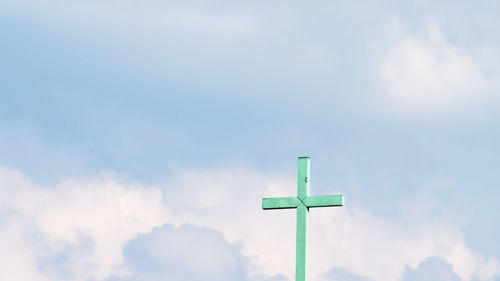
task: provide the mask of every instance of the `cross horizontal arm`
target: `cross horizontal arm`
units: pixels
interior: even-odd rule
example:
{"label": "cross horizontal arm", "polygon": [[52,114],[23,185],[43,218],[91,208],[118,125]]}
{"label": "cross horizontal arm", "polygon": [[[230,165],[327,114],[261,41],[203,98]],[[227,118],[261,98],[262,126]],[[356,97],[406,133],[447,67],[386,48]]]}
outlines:
{"label": "cross horizontal arm", "polygon": [[300,200],[296,197],[283,197],[279,198],[263,198],[262,204],[262,208],[265,209],[280,209],[295,208],[300,204]]}
{"label": "cross horizontal arm", "polygon": [[304,199],[303,202],[306,206],[310,208],[315,207],[328,207],[339,206],[343,206],[343,195],[327,195],[325,196],[309,196]]}

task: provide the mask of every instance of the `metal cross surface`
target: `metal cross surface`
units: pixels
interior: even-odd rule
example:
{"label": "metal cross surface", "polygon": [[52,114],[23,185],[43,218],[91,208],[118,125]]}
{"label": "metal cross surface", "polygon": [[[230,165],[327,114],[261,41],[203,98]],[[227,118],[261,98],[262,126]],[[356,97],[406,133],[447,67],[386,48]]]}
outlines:
{"label": "metal cross surface", "polygon": [[310,157],[298,157],[298,164],[297,191],[297,197],[263,198],[262,207],[264,210],[271,209],[284,209],[297,208],[296,239],[296,281],[307,281],[307,247],[308,225],[309,208],[322,207],[343,206],[343,195],[309,196],[310,162]]}

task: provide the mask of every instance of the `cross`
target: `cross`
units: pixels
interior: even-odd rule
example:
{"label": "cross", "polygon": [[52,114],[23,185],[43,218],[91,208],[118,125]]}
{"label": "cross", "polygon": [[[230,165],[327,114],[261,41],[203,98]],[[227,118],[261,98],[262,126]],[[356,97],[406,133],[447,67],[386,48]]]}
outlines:
{"label": "cross", "polygon": [[264,210],[271,209],[284,209],[297,208],[296,239],[296,281],[307,281],[307,246],[308,226],[309,208],[320,207],[343,206],[343,195],[309,196],[310,162],[310,157],[298,157],[298,164],[297,191],[297,197],[263,198],[262,207]]}

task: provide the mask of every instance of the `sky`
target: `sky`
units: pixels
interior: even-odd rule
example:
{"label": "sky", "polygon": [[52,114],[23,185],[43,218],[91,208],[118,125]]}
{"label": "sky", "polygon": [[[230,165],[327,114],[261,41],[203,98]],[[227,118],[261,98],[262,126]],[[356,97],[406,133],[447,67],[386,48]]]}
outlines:
{"label": "sky", "polygon": [[93,281],[186,280],[279,281],[294,280],[295,248],[295,210],[262,211],[261,198],[296,195],[297,156],[311,156],[311,195],[344,194],[345,207],[315,209],[310,211],[309,278],[313,281],[500,281],[500,208],[496,199],[500,197],[500,111],[500,36],[498,32],[500,4],[494,1],[250,1],[120,1],[0,0],[0,279],[16,281]]}

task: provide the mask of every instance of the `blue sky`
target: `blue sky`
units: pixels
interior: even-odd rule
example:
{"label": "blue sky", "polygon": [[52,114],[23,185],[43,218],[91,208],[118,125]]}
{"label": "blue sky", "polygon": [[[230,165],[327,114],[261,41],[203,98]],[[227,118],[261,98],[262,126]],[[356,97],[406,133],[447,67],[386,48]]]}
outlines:
{"label": "blue sky", "polygon": [[71,1],[0,0],[0,250],[1,280],[261,280],[272,281],[294,280],[294,211],[263,212],[259,202],[263,196],[292,196],[296,191],[295,179],[297,156],[311,156],[312,194],[343,193],[346,198],[346,207],[311,211],[310,280],[416,281],[421,280],[500,281],[499,210],[499,174],[500,72],[498,2],[421,1],[358,1],[283,1],[246,3],[235,1]]}

